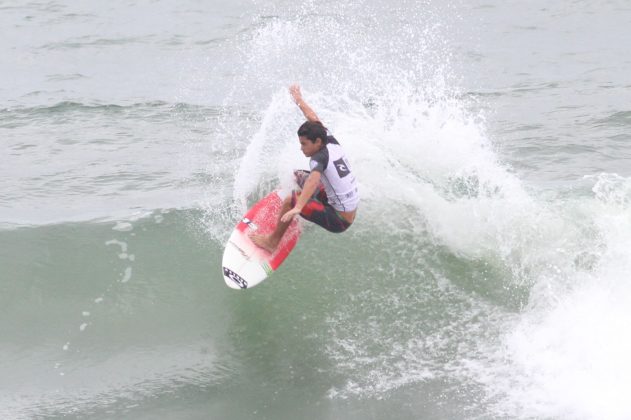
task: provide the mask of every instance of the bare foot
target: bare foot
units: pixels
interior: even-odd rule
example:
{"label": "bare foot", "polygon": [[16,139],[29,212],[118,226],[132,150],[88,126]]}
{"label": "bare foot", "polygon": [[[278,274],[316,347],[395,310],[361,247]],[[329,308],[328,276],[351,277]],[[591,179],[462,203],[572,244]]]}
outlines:
{"label": "bare foot", "polygon": [[263,249],[271,253],[273,253],[276,248],[278,244],[278,241],[274,241],[270,235],[252,235],[250,238],[254,244]]}

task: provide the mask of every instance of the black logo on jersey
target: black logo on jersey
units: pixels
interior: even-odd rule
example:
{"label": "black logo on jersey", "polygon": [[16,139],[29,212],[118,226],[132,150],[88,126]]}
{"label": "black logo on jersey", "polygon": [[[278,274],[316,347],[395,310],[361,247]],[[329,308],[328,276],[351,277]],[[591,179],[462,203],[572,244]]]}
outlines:
{"label": "black logo on jersey", "polygon": [[347,164],[344,159],[345,158],[341,158],[335,161],[334,160],[334,165],[340,178],[344,178],[346,176],[350,174],[350,170]]}
{"label": "black logo on jersey", "polygon": [[237,285],[243,289],[247,288],[248,285],[246,280],[241,277],[236,273],[229,269],[225,267],[223,267],[224,276],[228,277],[230,279],[236,283]]}

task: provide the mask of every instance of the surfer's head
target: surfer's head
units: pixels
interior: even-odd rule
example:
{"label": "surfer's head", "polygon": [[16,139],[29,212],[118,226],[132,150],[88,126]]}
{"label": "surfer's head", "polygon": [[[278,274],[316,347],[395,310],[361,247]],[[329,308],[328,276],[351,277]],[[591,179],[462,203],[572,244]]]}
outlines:
{"label": "surfer's head", "polygon": [[311,141],[311,142],[315,143],[317,139],[320,139],[323,145],[326,144],[327,135],[326,130],[322,123],[318,121],[314,122],[310,121],[307,121],[301,125],[298,130],[297,133],[299,137],[305,137]]}
{"label": "surfer's head", "polygon": [[297,132],[301,146],[301,149],[305,155],[305,156],[310,157],[326,145],[327,139],[327,135],[325,127],[319,121],[317,122],[307,121],[300,126]]}

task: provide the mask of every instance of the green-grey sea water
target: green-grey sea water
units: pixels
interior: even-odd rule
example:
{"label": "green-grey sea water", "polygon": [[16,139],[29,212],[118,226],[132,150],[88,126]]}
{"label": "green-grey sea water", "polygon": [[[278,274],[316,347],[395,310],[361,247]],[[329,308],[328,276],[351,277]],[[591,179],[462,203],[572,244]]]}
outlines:
{"label": "green-grey sea water", "polygon": [[[628,419],[631,415],[627,399],[631,375],[631,286],[631,210],[630,131],[631,54],[625,43],[631,18],[631,8],[625,2],[375,1],[116,1],[100,5],[68,1],[0,3],[0,349],[0,419]],[[355,224],[339,236],[307,224],[299,244],[283,266],[266,282],[246,292],[228,289],[221,276],[221,255],[230,231],[246,207],[275,187],[291,188],[291,170],[308,166],[294,134],[302,119],[286,88],[300,82],[305,97],[347,150],[363,196]]]}

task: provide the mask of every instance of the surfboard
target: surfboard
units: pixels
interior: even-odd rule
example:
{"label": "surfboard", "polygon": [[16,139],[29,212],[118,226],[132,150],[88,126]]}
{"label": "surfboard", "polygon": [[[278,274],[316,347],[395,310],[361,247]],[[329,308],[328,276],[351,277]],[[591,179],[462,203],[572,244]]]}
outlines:
{"label": "surfboard", "polygon": [[287,194],[280,191],[273,191],[254,205],[237,224],[227,242],[222,259],[222,267],[225,284],[234,289],[245,289],[254,287],[271,275],[284,261],[296,245],[301,233],[301,226],[297,217],[294,218],[275,251],[271,253],[255,245],[249,237],[253,234],[271,234],[276,227],[283,200]]}

